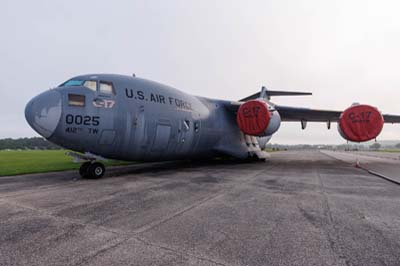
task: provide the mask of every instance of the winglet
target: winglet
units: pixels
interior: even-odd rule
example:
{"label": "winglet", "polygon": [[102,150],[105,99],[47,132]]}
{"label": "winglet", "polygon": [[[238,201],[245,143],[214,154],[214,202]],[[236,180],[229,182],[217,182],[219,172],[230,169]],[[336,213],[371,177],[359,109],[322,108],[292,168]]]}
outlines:
{"label": "winglet", "polygon": [[253,99],[263,98],[264,99],[270,99],[270,97],[277,96],[297,96],[312,95],[312,93],[308,92],[304,92],[284,91],[278,91],[268,90],[264,85],[261,89],[261,91],[249,96],[245,98],[240,100],[241,101],[247,101]]}

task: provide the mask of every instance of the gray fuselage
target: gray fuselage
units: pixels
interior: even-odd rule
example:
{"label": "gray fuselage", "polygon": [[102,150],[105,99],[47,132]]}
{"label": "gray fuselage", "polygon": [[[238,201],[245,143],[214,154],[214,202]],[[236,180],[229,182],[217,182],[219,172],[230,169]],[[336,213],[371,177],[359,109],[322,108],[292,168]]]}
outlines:
{"label": "gray fuselage", "polygon": [[147,80],[135,77],[104,74],[77,76],[54,89],[43,93],[32,99],[28,104],[25,111],[27,120],[32,127],[40,134],[49,140],[65,148],[80,152],[88,152],[108,158],[127,160],[140,160],[147,161],[185,159],[212,157],[222,153],[240,158],[251,156],[260,151],[259,143],[265,144],[271,137],[257,138],[243,135],[236,124],[235,115],[224,107],[229,102],[218,100],[214,100],[190,95],[171,87]]}

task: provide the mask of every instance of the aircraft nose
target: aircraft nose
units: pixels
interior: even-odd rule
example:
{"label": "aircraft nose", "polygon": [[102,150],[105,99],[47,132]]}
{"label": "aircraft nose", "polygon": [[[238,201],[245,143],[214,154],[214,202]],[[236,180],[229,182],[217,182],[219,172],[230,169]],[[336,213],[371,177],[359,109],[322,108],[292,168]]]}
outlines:
{"label": "aircraft nose", "polygon": [[45,138],[49,138],[54,132],[56,128],[60,121],[62,108],[61,107],[61,93],[55,90],[50,90],[38,95],[28,102],[25,109],[25,117],[29,125],[37,132]]}

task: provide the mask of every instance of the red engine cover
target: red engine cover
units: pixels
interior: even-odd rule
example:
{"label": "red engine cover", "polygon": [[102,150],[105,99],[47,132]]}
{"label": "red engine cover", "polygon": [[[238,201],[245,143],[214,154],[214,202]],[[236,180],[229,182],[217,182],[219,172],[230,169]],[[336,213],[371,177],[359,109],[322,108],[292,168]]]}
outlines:
{"label": "red engine cover", "polygon": [[271,119],[271,115],[268,109],[268,105],[264,101],[258,100],[250,100],[240,106],[236,116],[237,123],[241,131],[248,135],[252,135],[254,136],[261,135],[267,128]]}
{"label": "red engine cover", "polygon": [[371,140],[376,138],[381,132],[383,128],[384,123],[384,119],[380,112],[379,112],[377,108],[367,105],[357,105],[349,108],[344,111],[341,115],[339,122],[339,127],[344,138],[351,141],[358,142],[362,142]]}

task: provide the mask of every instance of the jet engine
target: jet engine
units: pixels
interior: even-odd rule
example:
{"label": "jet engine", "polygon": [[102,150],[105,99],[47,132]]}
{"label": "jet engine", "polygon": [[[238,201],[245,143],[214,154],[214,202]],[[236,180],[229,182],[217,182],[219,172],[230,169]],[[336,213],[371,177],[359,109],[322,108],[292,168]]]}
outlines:
{"label": "jet engine", "polygon": [[240,130],[244,133],[248,135],[255,136],[270,136],[276,132],[280,128],[281,119],[279,113],[268,105],[265,101],[259,100],[249,100],[240,106],[236,118],[237,124]]}
{"label": "jet engine", "polygon": [[371,140],[376,138],[381,132],[383,128],[384,123],[384,119],[382,115],[378,109],[374,107],[367,105],[361,105],[357,104],[352,106],[344,111],[341,115],[339,119],[338,126],[338,130],[342,137],[347,140],[355,142],[363,142]]}

